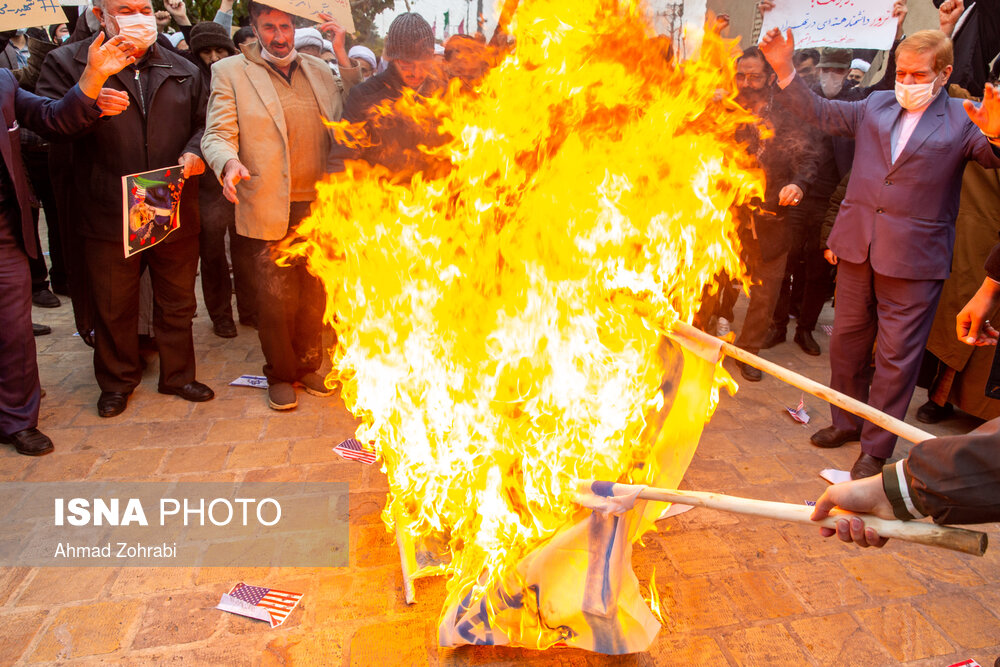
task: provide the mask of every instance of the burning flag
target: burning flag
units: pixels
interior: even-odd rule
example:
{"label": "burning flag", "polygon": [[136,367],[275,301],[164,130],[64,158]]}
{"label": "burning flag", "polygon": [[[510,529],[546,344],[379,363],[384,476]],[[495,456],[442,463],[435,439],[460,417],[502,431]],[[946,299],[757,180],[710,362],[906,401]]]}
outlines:
{"label": "burning flag", "polygon": [[[707,39],[698,59],[678,64],[665,60],[639,4],[592,0],[536,0],[522,3],[510,24],[517,47],[491,69],[471,94],[457,94],[456,85],[440,98],[403,97],[380,110],[435,129],[441,140],[421,149],[442,171],[403,177],[360,162],[319,184],[312,215],[297,229],[305,241],[287,247],[287,254],[304,256],[327,290],[326,320],[338,333],[331,360],[347,406],[361,422],[356,440],[374,443],[390,485],[383,521],[436,558],[424,558],[421,573],[447,576],[448,595],[439,626],[443,644],[488,643],[546,648],[560,643],[616,654],[644,649],[660,627],[645,604],[629,564],[632,543],[651,527],[662,506],[614,515],[594,515],[574,502],[577,479],[594,479],[677,487],[728,374],[662,334],[674,321],[691,321],[705,290],[723,270],[736,279],[743,275],[731,209],[762,193],[761,178],[733,138],[737,126],[753,119],[731,102],[731,45]],[[355,135],[342,123],[334,129],[344,141]],[[598,564],[609,578],[594,578]]]}

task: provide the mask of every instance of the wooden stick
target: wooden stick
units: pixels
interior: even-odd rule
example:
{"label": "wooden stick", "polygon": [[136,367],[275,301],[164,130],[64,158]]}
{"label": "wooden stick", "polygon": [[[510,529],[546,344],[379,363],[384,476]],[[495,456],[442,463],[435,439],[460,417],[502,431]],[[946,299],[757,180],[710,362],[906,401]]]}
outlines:
{"label": "wooden stick", "polygon": [[[723,511],[834,529],[838,518],[858,516],[865,522],[866,527],[874,528],[880,536],[948,549],[983,557],[988,545],[988,535],[980,532],[916,521],[885,520],[873,515],[852,513],[835,508],[829,516],[820,521],[813,521],[810,517],[814,508],[808,506],[737,497],[708,492],[684,491],[632,485],[614,484],[612,488],[616,495],[626,495],[641,488],[638,498],[662,502],[679,503]],[[591,493],[593,482],[581,481],[578,487],[583,494]]]}
{"label": "wooden stick", "polygon": [[406,604],[411,605],[416,604],[415,595],[415,589],[410,564],[413,559],[409,552],[412,547],[411,541],[406,538],[398,512],[393,511],[397,547],[399,552],[403,583],[404,596]]}
{"label": "wooden stick", "polygon": [[685,323],[676,323],[671,333],[679,338],[697,342],[699,349],[711,346],[722,350],[725,354],[750,365],[845,410],[863,418],[884,429],[913,443],[917,443],[936,437],[931,434],[884,413],[861,402],[800,374],[785,368],[699,330]]}

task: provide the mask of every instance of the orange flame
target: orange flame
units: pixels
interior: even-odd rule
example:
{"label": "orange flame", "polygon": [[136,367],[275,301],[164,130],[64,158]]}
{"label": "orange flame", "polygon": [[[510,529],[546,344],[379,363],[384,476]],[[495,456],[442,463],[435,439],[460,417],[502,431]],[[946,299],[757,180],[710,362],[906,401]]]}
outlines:
{"label": "orange flame", "polygon": [[[510,24],[517,46],[487,73],[473,94],[462,94],[456,81],[440,98],[404,97],[381,112],[406,117],[437,133],[420,154],[443,169],[428,174],[393,174],[358,163],[320,183],[312,216],[298,228],[304,240],[287,251],[304,257],[327,287],[326,319],[338,333],[332,361],[347,407],[363,422],[356,436],[379,452],[391,487],[383,519],[391,527],[396,515],[418,541],[440,544],[446,558],[433,570],[448,575],[449,606],[471,589],[479,593],[514,577],[518,561],[581,513],[572,500],[577,478],[643,482],[650,474],[651,452],[639,444],[647,413],[660,406],[659,326],[692,318],[717,273],[743,276],[731,208],[763,192],[761,177],[733,138],[737,125],[752,120],[731,99],[732,45],[708,34],[698,58],[676,65],[665,60],[640,4],[598,0],[525,0]],[[643,314],[612,299],[618,293],[643,303]],[[356,129],[340,124],[338,137],[357,141]]]}

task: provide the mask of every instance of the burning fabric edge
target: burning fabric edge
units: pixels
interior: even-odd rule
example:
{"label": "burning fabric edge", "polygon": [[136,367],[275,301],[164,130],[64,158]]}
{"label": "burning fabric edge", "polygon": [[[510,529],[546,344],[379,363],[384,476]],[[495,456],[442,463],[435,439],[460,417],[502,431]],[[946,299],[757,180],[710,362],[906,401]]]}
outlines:
{"label": "burning fabric edge", "polygon": [[[728,44],[707,39],[699,59],[673,67],[650,45],[651,31],[637,2],[535,0],[521,5],[514,21],[517,48],[488,73],[473,95],[420,99],[408,94],[379,112],[429,125],[439,138],[421,150],[443,168],[401,184],[396,174],[358,162],[318,185],[317,202],[286,254],[303,258],[327,288],[326,320],[338,333],[332,361],[345,405],[362,423],[356,437],[379,453],[391,486],[383,521],[437,555],[419,574],[446,574],[449,586],[439,633],[443,644],[500,643],[538,648],[561,644],[614,654],[644,649],[659,627],[643,600],[629,564],[632,542],[652,527],[654,509],[642,506],[620,517],[590,515],[574,502],[576,480],[589,478],[673,487],[682,479],[727,373],[660,335],[674,320],[690,320],[719,272],[742,277],[732,210],[763,190],[734,136],[737,125],[753,120],[721,94],[733,77]],[[622,293],[643,307],[622,305]]]}
{"label": "burning fabric edge", "polygon": [[[612,485],[595,486],[576,501],[592,510],[590,516],[563,528],[549,542],[528,554],[519,564],[515,581],[503,583],[477,599],[471,592],[443,612],[439,626],[439,642],[442,646],[481,645],[508,645],[541,648],[559,645],[609,654],[624,654],[646,650],[661,627],[640,591],[639,582],[631,567],[632,544],[651,527],[664,506],[635,500],[641,487],[628,494],[616,496]],[[665,338],[659,351],[664,362],[663,407],[649,417],[643,438],[652,441],[651,476],[635,475],[646,484],[676,488],[694,454],[702,430],[703,420],[693,417],[709,410],[716,367],[694,352]]]}

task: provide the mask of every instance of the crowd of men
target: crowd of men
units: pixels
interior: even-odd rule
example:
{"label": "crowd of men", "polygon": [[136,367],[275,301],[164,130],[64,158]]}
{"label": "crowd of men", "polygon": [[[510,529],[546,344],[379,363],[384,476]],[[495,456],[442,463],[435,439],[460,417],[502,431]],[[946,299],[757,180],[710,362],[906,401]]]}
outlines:
{"label": "crowd of men", "polygon": [[[224,0],[213,21],[190,22],[183,0],[165,0],[166,11],[154,12],[151,0],[99,0],[67,24],[0,34],[0,54],[6,58],[4,113],[9,130],[3,149],[7,178],[0,178],[0,201],[9,203],[0,234],[3,327],[0,331],[0,436],[24,455],[42,455],[54,450],[50,439],[38,430],[40,389],[33,336],[49,333],[49,327],[31,322],[31,307],[61,307],[60,295],[70,296],[80,338],[93,348],[98,415],[110,419],[124,412],[145,368],[143,351],[154,350],[159,354],[158,392],[197,402],[212,400],[214,390],[198,381],[192,326],[196,308],[196,277],[200,269],[203,299],[215,334],[227,339],[239,335],[236,323],[257,329],[264,357],[270,407],[279,411],[297,407],[296,388],[321,397],[334,393],[321,376],[323,286],[299,263],[278,266],[277,248],[309,212],[318,180],[350,158],[394,165],[392,150],[376,155],[339,150],[325,122],[348,118],[363,125],[379,103],[399,98],[408,87],[424,95],[445,87],[451,72],[467,90],[484,71],[485,45],[473,36],[455,35],[437,59],[432,28],[421,16],[409,12],[397,18],[388,31],[381,60],[363,44],[347,49],[347,32],[330,17],[312,28],[290,14],[250,0],[247,7],[249,25],[233,32],[233,1]],[[123,176],[178,166],[184,180],[177,204],[180,226],[155,244],[135,254],[123,253]],[[374,129],[368,146],[389,145],[411,154],[422,139],[401,126]],[[39,240],[36,192],[48,227],[49,267]],[[82,88],[93,104],[84,114],[71,105]],[[104,76],[95,90],[94,62]]]}
{"label": "crowd of men", "polygon": [[[318,397],[334,393],[321,374],[324,289],[302,262],[275,262],[275,255],[310,211],[318,181],[356,159],[383,166],[400,179],[436,168],[418,148],[436,140],[427,128],[384,113],[387,105],[407,92],[429,96],[448,87],[458,95],[472,90],[489,65],[485,44],[471,36],[456,35],[441,49],[428,22],[413,12],[396,17],[386,35],[381,58],[363,44],[349,47],[346,31],[329,16],[312,28],[285,12],[251,0],[247,7],[249,25],[233,32],[232,0],[224,0],[214,20],[191,24],[182,0],[166,0],[166,12],[154,12],[151,0],[100,0],[70,25],[1,34],[8,72],[0,81],[8,138],[0,140],[7,176],[1,178],[0,271],[0,434],[23,455],[46,455],[54,446],[37,428],[40,394],[33,336],[47,331],[31,322],[31,306],[59,307],[58,294],[70,295],[81,340],[93,347],[98,415],[109,419],[123,413],[144,372],[142,350],[154,345],[159,355],[158,392],[197,402],[214,398],[212,389],[198,381],[192,329],[199,265],[203,299],[216,336],[237,337],[237,324],[256,328],[265,361],[268,406],[278,411],[296,408],[298,388]],[[906,0],[895,1],[898,31],[878,77],[863,55],[845,49],[795,50],[793,35],[771,31],[736,60],[735,101],[761,119],[736,133],[767,177],[762,201],[736,212],[752,288],[736,344],[754,353],[784,343],[793,320],[793,340],[808,356],[824,354],[814,335],[821,310],[836,290],[830,351],[831,387],[902,419],[924,369],[930,398],[919,417],[931,422],[950,416],[953,402],[983,418],[1000,416],[994,399],[970,398],[965,379],[983,377],[990,360],[934,345],[934,328],[947,328],[949,345],[967,351],[996,342],[996,332],[987,321],[998,301],[983,267],[988,249],[964,237],[997,239],[1000,215],[1000,94],[988,83],[997,47],[982,40],[1000,24],[1000,11],[984,3],[938,2],[941,29],[904,36]],[[129,257],[122,252],[122,176],[176,165],[186,179],[179,200],[181,227],[157,244]],[[893,452],[896,436],[835,407],[830,425],[811,436],[817,447],[838,447],[860,439],[862,451],[851,472],[855,480],[879,475]],[[736,289],[724,275],[698,321],[720,337],[734,337]],[[338,141],[323,119],[351,121],[365,140]],[[48,228],[50,268],[39,243],[33,192],[44,209]],[[956,230],[960,245],[981,248],[957,255],[952,275]],[[761,381],[760,370],[741,365],[745,380]],[[762,13],[774,8],[773,0],[760,1]]]}

